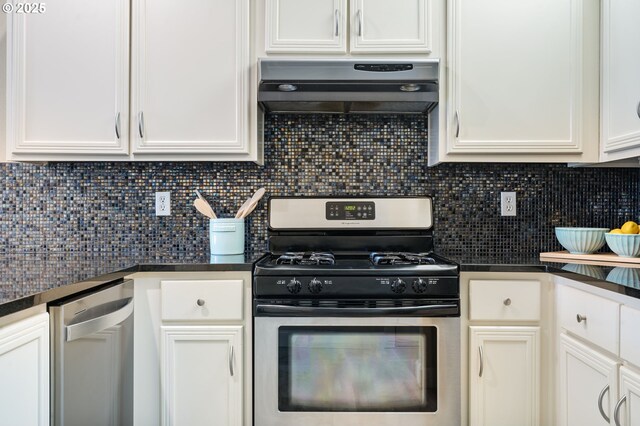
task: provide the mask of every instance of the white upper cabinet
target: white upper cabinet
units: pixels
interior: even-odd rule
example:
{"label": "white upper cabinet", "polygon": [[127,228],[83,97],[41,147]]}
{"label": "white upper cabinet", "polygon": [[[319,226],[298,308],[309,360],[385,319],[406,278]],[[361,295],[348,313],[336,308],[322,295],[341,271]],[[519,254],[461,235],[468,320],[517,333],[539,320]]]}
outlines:
{"label": "white upper cabinet", "polygon": [[585,162],[597,160],[598,140],[598,2],[594,0],[523,0],[515,2],[499,0],[453,0],[448,3],[449,92],[446,123],[447,143],[441,151],[447,155],[440,160],[459,161]]}
{"label": "white upper cabinet", "polygon": [[387,0],[351,0],[351,53],[431,53],[431,28],[430,24],[431,12],[431,0],[395,0],[391,2]]}
{"label": "white upper cabinet", "polygon": [[133,0],[133,38],[131,135],[134,142],[133,155],[170,153],[191,154],[249,154],[248,132],[249,96],[249,0],[194,0],[187,2],[160,0]]}
{"label": "white upper cabinet", "polygon": [[640,45],[640,3],[636,0],[602,0],[602,71],[601,86],[602,98],[601,121],[601,159],[605,161],[640,156],[640,55],[637,50]]}
{"label": "white upper cabinet", "polygon": [[[43,159],[68,159],[77,154],[127,155],[129,151],[128,133],[129,97],[129,0],[66,0],[52,4],[40,3],[46,9],[40,14],[8,14],[8,93],[7,136],[8,152],[13,159],[46,155]],[[14,9],[28,4],[13,1]]]}
{"label": "white upper cabinet", "polygon": [[[7,142],[6,152],[9,160],[40,161],[165,161],[169,159],[176,161],[261,161],[255,86],[250,83],[253,70],[250,48],[250,10],[253,0],[193,0],[188,3],[164,0],[66,0],[52,5],[42,4],[45,12],[37,14],[8,13]],[[14,9],[26,4],[12,0]]]}
{"label": "white upper cabinet", "polygon": [[266,14],[267,24],[266,41],[268,53],[306,53],[346,53],[347,9],[347,0],[266,0]]}
{"label": "white upper cabinet", "polygon": [[277,53],[292,53],[307,54],[326,53],[342,55],[349,53],[360,54],[399,53],[428,54],[432,53],[432,0],[351,0],[347,8],[347,0],[265,0],[265,50],[266,54]]}

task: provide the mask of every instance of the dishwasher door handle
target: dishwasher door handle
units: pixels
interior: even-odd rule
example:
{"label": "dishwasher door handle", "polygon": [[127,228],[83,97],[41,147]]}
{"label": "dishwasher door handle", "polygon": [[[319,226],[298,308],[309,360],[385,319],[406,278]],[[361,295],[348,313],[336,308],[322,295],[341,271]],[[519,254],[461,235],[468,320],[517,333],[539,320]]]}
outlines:
{"label": "dishwasher door handle", "polygon": [[129,298],[123,299],[110,303],[117,308],[99,316],[91,318],[76,324],[72,324],[65,327],[65,341],[70,342],[85,337],[114,326],[126,320],[133,312],[133,298]]}

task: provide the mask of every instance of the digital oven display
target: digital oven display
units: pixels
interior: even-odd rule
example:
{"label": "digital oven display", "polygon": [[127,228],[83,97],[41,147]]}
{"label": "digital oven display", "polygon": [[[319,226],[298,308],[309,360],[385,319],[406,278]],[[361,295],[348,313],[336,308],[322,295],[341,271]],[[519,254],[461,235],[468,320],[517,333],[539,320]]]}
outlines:
{"label": "digital oven display", "polygon": [[353,202],[326,202],[326,220],[375,220],[375,202],[363,202],[355,201]]}

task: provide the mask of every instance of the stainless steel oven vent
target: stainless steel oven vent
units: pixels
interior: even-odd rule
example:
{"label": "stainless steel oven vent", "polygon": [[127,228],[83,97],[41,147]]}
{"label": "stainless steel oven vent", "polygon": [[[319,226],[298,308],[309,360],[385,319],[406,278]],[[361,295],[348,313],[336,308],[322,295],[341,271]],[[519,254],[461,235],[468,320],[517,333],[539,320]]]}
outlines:
{"label": "stainless steel oven vent", "polygon": [[438,82],[439,60],[356,60],[352,59],[312,60],[278,59],[266,58],[259,60],[259,74],[258,101],[265,112],[288,113],[314,113],[427,114],[437,105],[439,86]]}

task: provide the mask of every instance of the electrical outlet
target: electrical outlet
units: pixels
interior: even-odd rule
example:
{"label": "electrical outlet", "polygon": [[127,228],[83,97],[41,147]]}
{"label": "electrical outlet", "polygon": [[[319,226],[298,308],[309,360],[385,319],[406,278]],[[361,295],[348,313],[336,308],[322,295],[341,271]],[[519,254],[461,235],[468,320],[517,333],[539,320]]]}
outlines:
{"label": "electrical outlet", "polygon": [[516,199],[516,192],[501,192],[501,216],[517,216]]}
{"label": "electrical outlet", "polygon": [[155,212],[156,216],[171,216],[171,203],[170,192],[155,192]]}

